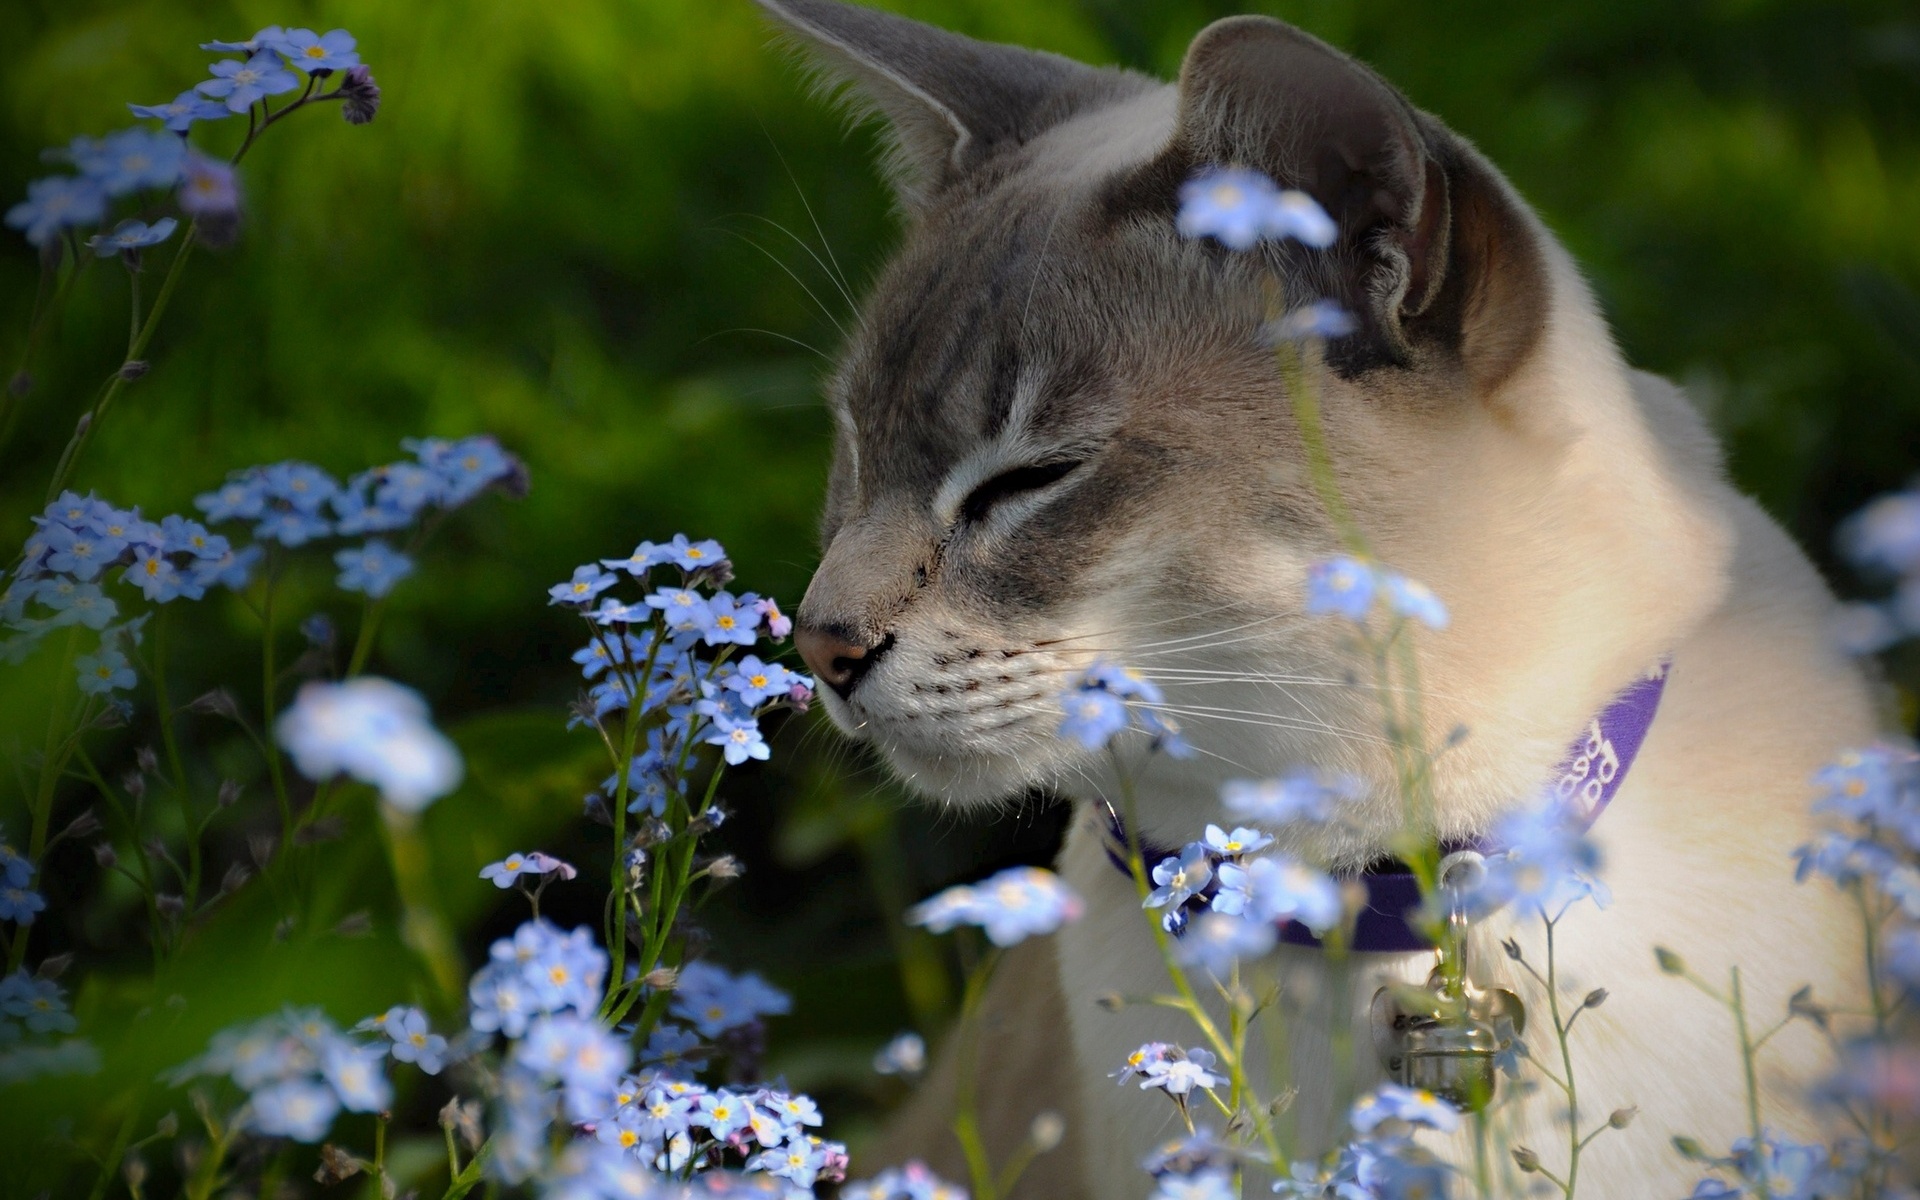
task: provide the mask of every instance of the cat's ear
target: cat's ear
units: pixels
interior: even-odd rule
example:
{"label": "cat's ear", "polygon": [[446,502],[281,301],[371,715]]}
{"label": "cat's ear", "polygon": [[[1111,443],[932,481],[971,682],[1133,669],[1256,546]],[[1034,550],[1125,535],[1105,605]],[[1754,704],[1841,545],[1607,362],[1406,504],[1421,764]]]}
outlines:
{"label": "cat's ear", "polygon": [[1504,182],[1463,140],[1417,110],[1376,73],[1323,42],[1272,18],[1248,16],[1218,21],[1197,35],[1182,66],[1176,134],[1162,164],[1164,173],[1215,164],[1247,165],[1314,196],[1339,224],[1339,239],[1312,271],[1360,321],[1360,332],[1331,346],[1330,353],[1360,367],[1382,360],[1406,364],[1419,343],[1437,340],[1454,351],[1475,381],[1491,387],[1506,377],[1535,341],[1546,317],[1544,262],[1532,227]]}
{"label": "cat's ear", "polygon": [[844,86],[856,110],[884,117],[892,139],[886,170],[906,210],[919,210],[943,188],[1001,150],[1021,144],[1080,110],[1145,88],[1145,81],[1124,72],[1090,67],[1056,55],[972,39],[895,15],[832,0],[758,0],[762,8],[801,44],[830,86]]}

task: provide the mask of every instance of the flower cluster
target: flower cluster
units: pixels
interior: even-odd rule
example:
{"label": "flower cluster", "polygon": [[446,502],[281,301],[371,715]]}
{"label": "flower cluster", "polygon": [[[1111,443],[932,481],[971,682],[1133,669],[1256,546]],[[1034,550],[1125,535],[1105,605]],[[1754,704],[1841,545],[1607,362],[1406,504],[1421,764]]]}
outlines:
{"label": "flower cluster", "polygon": [[1145,1043],[1130,1054],[1113,1077],[1123,1084],[1138,1076],[1141,1090],[1159,1090],[1171,1097],[1184,1108],[1188,1096],[1196,1090],[1210,1091],[1222,1084],[1223,1079],[1213,1071],[1217,1059],[1211,1052],[1200,1048],[1186,1049],[1164,1043]]}
{"label": "flower cluster", "polygon": [[1301,1200],[1347,1200],[1352,1197],[1422,1197],[1441,1200],[1450,1195],[1455,1172],[1416,1143],[1414,1134],[1420,1129],[1451,1133],[1460,1127],[1460,1113],[1445,1101],[1428,1092],[1388,1084],[1354,1102],[1348,1120],[1356,1136],[1321,1163],[1294,1163],[1288,1176],[1275,1183],[1276,1194]]}
{"label": "flower cluster", "polygon": [[0,842],[0,920],[29,926],[46,906],[45,898],[31,886],[37,869],[34,863],[5,842]]}
{"label": "flower cluster", "polygon": [[[618,770],[603,786],[609,797],[625,791],[629,810],[664,815],[669,791],[684,793],[684,768],[694,746],[714,745],[728,766],[770,757],[759,719],[780,708],[805,709],[813,696],[813,680],[749,653],[733,659],[737,650],[789,635],[792,624],[774,601],[749,592],[736,596],[720,588],[733,576],[725,551],[715,540],[694,541],[681,534],[666,543],[641,542],[628,557],[583,565],[566,581],[549,588],[550,603],[578,609],[592,630],[590,642],[573,656],[591,685],[581,709],[582,718],[596,723],[630,708],[643,720],[662,719],[648,730],[646,745],[629,760],[624,780]],[[625,576],[645,593],[634,603],[610,594]],[[664,569],[672,578],[661,584],[654,575]]]}
{"label": "flower cluster", "polygon": [[474,975],[469,985],[470,1026],[479,1033],[499,1033],[515,1039],[525,1036],[530,1022],[541,1017],[571,1013],[588,1017],[597,1010],[608,967],[607,955],[595,944],[591,932],[583,927],[567,934],[541,917],[522,924],[511,937],[496,940],[490,948],[488,964]]}
{"label": "flower cluster", "polygon": [[1124,732],[1135,728],[1147,735],[1151,749],[1179,758],[1192,754],[1176,723],[1164,714],[1166,699],[1158,687],[1139,673],[1104,661],[1095,663],[1075,678],[1073,686],[1058,699],[1065,716],[1058,730],[1059,736],[1094,751],[1105,747]]}
{"label": "flower cluster", "polygon": [[376,787],[388,805],[405,812],[417,812],[454,789],[463,773],[459,750],[431,724],[425,702],[415,691],[381,678],[359,677],[337,683],[317,681],[304,685],[275,728],[276,736],[302,774],[318,782],[344,773]]}
{"label": "flower cluster", "polygon": [[242,1126],[262,1135],[316,1144],[324,1139],[340,1111],[370,1113],[385,1110],[392,1102],[393,1090],[384,1068],[388,1045],[364,1043],[342,1033],[320,1010],[290,1010],[216,1035],[206,1053],[172,1073],[175,1084],[200,1076],[226,1076],[248,1095],[239,1119]]}
{"label": "flower cluster", "polygon": [[1493,840],[1500,849],[1482,859],[1483,870],[1449,884],[1471,918],[1477,919],[1510,904],[1556,920],[1570,905],[1587,898],[1604,908],[1611,902],[1611,890],[1596,876],[1602,862],[1598,846],[1587,836],[1586,825],[1551,796],[1510,814],[1495,825]]}
{"label": "flower cluster", "polygon": [[[1145,907],[1165,910],[1160,920],[1167,931],[1182,937],[1176,956],[1183,963],[1224,976],[1236,960],[1259,957],[1276,946],[1279,926],[1295,920],[1320,933],[1338,923],[1344,913],[1339,888],[1327,874],[1280,854],[1254,857],[1271,846],[1274,839],[1254,828],[1207,825],[1203,838],[1146,865],[1153,888],[1142,901]],[[1242,785],[1228,785],[1233,795],[1244,795]]]}
{"label": "flower cluster", "polygon": [[1052,872],[1036,867],[1008,868],[976,884],[952,886],[908,911],[907,921],[941,934],[963,925],[979,926],[996,946],[1009,947],[1032,937],[1048,935],[1082,916],[1084,908],[1081,898]]}
{"label": "flower cluster", "polygon": [[[1726,1156],[1696,1155],[1696,1159],[1717,1172],[1698,1181],[1688,1200],[1745,1200],[1762,1196],[1777,1200],[1813,1200],[1861,1195],[1860,1186],[1876,1154],[1864,1139],[1845,1139],[1833,1146],[1797,1142],[1765,1129],[1757,1141],[1750,1136],[1737,1139]],[[1895,1197],[1895,1191],[1865,1193]]]}
{"label": "flower cluster", "polygon": [[[309,102],[340,101],[348,123],[365,124],[377,109],[380,91],[355,50],[355,39],[343,29],[324,33],[271,26],[243,42],[210,42],[201,49],[245,55],[211,63],[210,77],[165,103],[127,106],[136,118],[159,122],[161,129],[135,125],[99,138],[81,137],[49,155],[71,164],[75,172],[30,181],[27,198],[11,207],[3,219],[36,247],[51,247],[71,232],[105,223],[116,200],[172,191],[181,212],[202,222],[202,236],[217,235],[237,221],[240,201],[231,162],[211,158],[191,146],[189,139],[193,125],[246,113],[253,133]],[[166,216],[153,222],[130,218],[87,242],[101,256],[120,254],[137,270],[139,251],[167,240],[178,223]],[[275,111],[269,99],[298,91],[302,94]],[[344,71],[340,83],[331,90],[318,90],[322,79]]]}
{"label": "flower cluster", "polygon": [[1429,588],[1389,568],[1344,554],[1316,562],[1308,569],[1306,611],[1312,615],[1336,615],[1357,623],[1365,623],[1380,598],[1396,620],[1412,619],[1438,631],[1447,628],[1450,618],[1447,608]]}
{"label": "flower cluster", "polygon": [[1866,573],[1894,580],[1891,598],[1881,602],[1862,602],[1843,605],[1839,617],[1839,640],[1851,653],[1876,653],[1905,638],[1920,634],[1920,483],[1908,489],[1880,497],[1850,518],[1840,529],[1839,545],[1848,558]]}
{"label": "flower cluster", "polygon": [[871,1180],[847,1184],[840,1192],[841,1200],[970,1200],[967,1190],[943,1181],[922,1163],[914,1160],[901,1167],[885,1170]]}
{"label": "flower cluster", "polygon": [[1232,250],[1248,250],[1262,241],[1291,239],[1316,248],[1327,248],[1337,239],[1338,228],[1317,201],[1303,191],[1279,188],[1270,178],[1258,172],[1241,168],[1212,168],[1192,177],[1181,187],[1176,226],[1181,235],[1192,238],[1212,237]]}
{"label": "flower cluster", "polygon": [[[342,486],[323,470],[307,463],[285,462],[246,470],[194,501],[212,524],[253,521],[254,543],[239,545],[192,519],[175,514],[149,521],[138,507],[121,509],[96,496],[64,492],[39,515],[0,601],[0,626],[13,631],[0,645],[0,660],[19,661],[55,629],[81,627],[100,633],[98,644],[76,661],[80,689],[94,696],[129,690],[138,682],[133,660],[147,617],[125,615],[128,598],[108,594],[105,584],[119,583],[154,605],[201,599],[213,588],[245,589],[270,545],[296,547],[316,538],[400,530],[416,524],[429,510],[450,511],[491,488],[517,491],[525,469],[486,435],[455,441],[428,439],[406,442],[418,460],[372,468]],[[340,587],[378,598],[414,569],[412,558],[376,539],[336,554]]]}
{"label": "flower cluster", "polygon": [[[517,495],[525,490],[525,467],[488,435],[476,435],[457,440],[411,439],[402,442],[415,459],[369,468],[341,484],[319,467],[294,460],[235,472],[221,487],[196,497],[195,503],[213,524],[252,522],[254,537],[261,543],[297,547],[321,538],[389,534],[412,528],[430,514],[458,509],[491,488]],[[414,570],[413,558],[376,536],[334,554],[340,588],[380,598]]]}
{"label": "flower cluster", "polygon": [[1238,1148],[1221,1141],[1209,1128],[1198,1127],[1186,1136],[1163,1144],[1146,1157],[1141,1164],[1156,1186],[1149,1200],[1240,1200],[1240,1192],[1234,1181],[1246,1155]]}

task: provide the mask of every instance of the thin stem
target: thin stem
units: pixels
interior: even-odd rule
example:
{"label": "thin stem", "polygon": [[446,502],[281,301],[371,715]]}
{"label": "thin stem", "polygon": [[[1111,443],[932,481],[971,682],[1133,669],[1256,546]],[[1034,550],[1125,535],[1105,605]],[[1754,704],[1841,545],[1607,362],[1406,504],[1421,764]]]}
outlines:
{"label": "thin stem", "polygon": [[141,1112],[141,1092],[136,1090],[129,1104],[128,1110],[120,1125],[110,1149],[100,1163],[100,1171],[89,1193],[88,1200],[103,1200],[126,1153],[131,1134]]}
{"label": "thin stem", "polygon": [[988,952],[969,975],[957,1029],[955,1117],[951,1126],[967,1161],[974,1196],[982,1200],[997,1200],[996,1180],[978,1127],[976,1061],[979,1031],[979,1009],[987,984],[1001,956],[997,949]]}
{"label": "thin stem", "polygon": [[130,279],[130,317],[128,347],[126,359],[131,361],[135,356],[135,346],[138,341],[141,327],[141,286],[142,270],[129,264],[128,271]]}
{"label": "thin stem", "polygon": [[1563,1090],[1567,1098],[1570,1154],[1566,1180],[1560,1184],[1564,1196],[1571,1200],[1577,1185],[1580,1155],[1583,1145],[1578,1135],[1579,1112],[1577,1089],[1568,1034],[1572,1022],[1562,1022],[1557,985],[1557,965],[1555,941],[1555,920],[1545,920],[1546,934],[1547,986],[1550,1012],[1561,1054],[1564,1075]]}
{"label": "thin stem", "polygon": [[[46,495],[46,502],[50,504],[65,486],[80,458],[119,392],[128,380],[126,371],[117,369],[108,379],[99,398],[77,428],[64,451]],[[139,360],[146,351],[196,245],[197,219],[189,224],[153,304],[130,344],[127,358],[129,362]]]}
{"label": "thin stem", "polygon": [[[1751,1138],[1756,1149],[1763,1144],[1759,1095],[1757,1079],[1755,1045],[1750,1037],[1740,971],[1737,966],[1731,969],[1731,980],[1729,1006],[1734,1017],[1741,1052]],[[1766,1179],[1756,1181],[1762,1200],[1771,1195]]]}

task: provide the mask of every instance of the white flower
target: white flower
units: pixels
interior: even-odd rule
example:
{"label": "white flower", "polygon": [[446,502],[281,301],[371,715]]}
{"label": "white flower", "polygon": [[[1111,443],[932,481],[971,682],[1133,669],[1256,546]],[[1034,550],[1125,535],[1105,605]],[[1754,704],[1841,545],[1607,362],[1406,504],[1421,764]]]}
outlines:
{"label": "white flower", "polygon": [[432,726],[425,703],[415,691],[380,678],[359,678],[340,683],[309,683],[301,689],[293,706],[277,721],[276,736],[303,775],[319,781],[344,773],[377,787],[388,804],[407,812],[418,812],[456,787],[463,772],[462,762],[455,746]]}

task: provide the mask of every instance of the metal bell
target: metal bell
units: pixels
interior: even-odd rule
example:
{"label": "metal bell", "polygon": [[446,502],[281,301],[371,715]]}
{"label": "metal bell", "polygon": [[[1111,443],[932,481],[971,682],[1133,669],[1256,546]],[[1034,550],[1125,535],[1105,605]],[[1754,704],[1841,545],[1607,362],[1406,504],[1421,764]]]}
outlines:
{"label": "metal bell", "polygon": [[[1424,987],[1406,985],[1383,987],[1375,994],[1370,1011],[1374,1043],[1389,1077],[1398,1084],[1431,1092],[1467,1112],[1479,1112],[1491,1105],[1497,1086],[1496,1056],[1503,1047],[1502,1024],[1511,1027],[1513,1037],[1525,1031],[1525,1010],[1517,995],[1505,989],[1478,989],[1471,982],[1466,955],[1466,920],[1457,903],[1449,918],[1450,934]],[[1469,851],[1443,861],[1440,878],[1448,881],[1459,868],[1479,866],[1477,854],[1470,863],[1464,861]],[[1449,947],[1458,957],[1457,963],[1448,963]]]}

